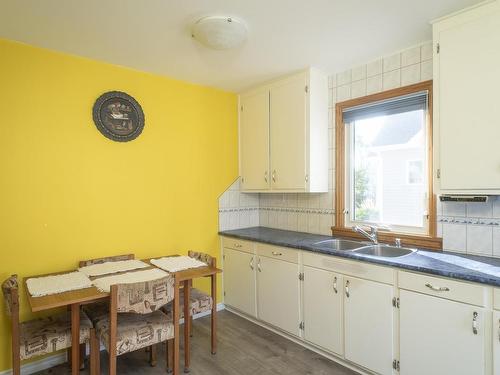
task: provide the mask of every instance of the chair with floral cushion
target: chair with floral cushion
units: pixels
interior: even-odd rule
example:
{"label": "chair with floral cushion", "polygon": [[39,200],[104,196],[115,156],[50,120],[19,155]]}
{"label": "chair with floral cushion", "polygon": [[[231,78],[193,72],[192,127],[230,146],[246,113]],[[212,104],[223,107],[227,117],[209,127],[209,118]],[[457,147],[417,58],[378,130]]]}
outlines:
{"label": "chair with floral cushion", "polygon": [[174,339],[174,325],[172,319],[160,310],[165,305],[174,299],[174,278],[171,274],[160,279],[151,281],[112,285],[110,290],[111,298],[108,312],[96,318],[95,328],[97,336],[104,345],[109,354],[109,375],[116,375],[117,357],[126,353],[149,347],[153,347],[157,344]]}
{"label": "chair with floral cushion", "polygon": [[[41,318],[23,322],[19,322],[19,289],[17,275],[13,275],[2,283],[2,287],[7,313],[11,317],[12,339],[12,359],[13,375],[20,375],[21,361],[35,358],[35,357],[52,353],[71,347],[71,316],[69,312],[61,313],[53,316]],[[80,317],[80,343],[83,344],[90,342],[91,362],[91,374],[97,374],[96,362],[96,357],[100,351],[95,346],[97,342],[95,338],[95,332],[91,322],[83,312]]]}

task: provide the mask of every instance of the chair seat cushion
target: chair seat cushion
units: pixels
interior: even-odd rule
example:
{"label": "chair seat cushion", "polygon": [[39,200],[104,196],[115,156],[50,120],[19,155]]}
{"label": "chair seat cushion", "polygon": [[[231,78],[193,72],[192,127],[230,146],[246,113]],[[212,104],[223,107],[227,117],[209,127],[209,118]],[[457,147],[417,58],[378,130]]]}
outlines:
{"label": "chair seat cushion", "polygon": [[[162,312],[158,310],[152,313],[148,314],[119,313],[117,317],[117,355],[119,355],[130,352],[174,338],[174,326],[171,318]],[[95,323],[97,334],[101,341],[109,352],[109,342],[110,326],[109,313],[108,316],[100,319]]]}
{"label": "chair seat cushion", "polygon": [[[190,296],[190,306],[191,316],[204,312],[211,311],[213,305],[213,301],[211,296],[207,294],[196,288],[192,288]],[[180,318],[182,319],[184,316],[184,301],[183,292],[181,292],[179,300],[180,312]],[[171,302],[165,306],[165,311],[170,314],[172,311],[172,302]]]}
{"label": "chair seat cushion", "polygon": [[109,301],[103,301],[85,305],[83,306],[83,310],[87,315],[94,325],[95,326],[98,321],[109,317]]}
{"label": "chair seat cushion", "polygon": [[[20,323],[20,357],[22,361],[34,357],[54,352],[71,347],[71,316],[69,312],[56,315],[24,322]],[[90,320],[84,312],[80,313],[80,343],[85,343],[89,341],[90,337],[90,330],[93,326]]]}

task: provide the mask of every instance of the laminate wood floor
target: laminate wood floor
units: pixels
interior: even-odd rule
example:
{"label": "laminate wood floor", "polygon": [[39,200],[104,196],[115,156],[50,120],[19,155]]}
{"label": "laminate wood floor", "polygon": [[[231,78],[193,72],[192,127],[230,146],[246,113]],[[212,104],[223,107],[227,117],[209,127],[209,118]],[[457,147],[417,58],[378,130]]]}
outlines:
{"label": "laminate wood floor", "polygon": [[[353,375],[357,373],[323,357],[228,311],[223,311],[218,313],[218,352],[214,357],[210,353],[210,318],[206,317],[195,320],[193,326],[191,375],[302,375],[306,374],[323,375]],[[119,375],[140,374],[165,374],[165,350],[163,346],[158,352],[158,363],[156,367],[149,366],[147,353],[143,350],[123,355],[118,358],[117,371]],[[55,368],[38,373],[42,375],[52,374],[59,375],[71,374],[67,365],[62,365]],[[108,357],[105,352],[101,352],[101,374],[107,374],[107,361]],[[181,341],[181,359],[183,354]],[[89,374],[87,369],[82,374]],[[183,369],[183,360],[181,366],[181,373]]]}

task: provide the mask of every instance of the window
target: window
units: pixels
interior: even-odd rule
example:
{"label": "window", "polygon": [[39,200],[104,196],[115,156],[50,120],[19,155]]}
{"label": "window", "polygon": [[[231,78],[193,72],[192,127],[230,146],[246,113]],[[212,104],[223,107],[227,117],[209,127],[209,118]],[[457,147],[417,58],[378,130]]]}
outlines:
{"label": "window", "polygon": [[337,104],[336,195],[336,226],[334,230],[350,231],[354,225],[375,225],[387,228],[394,234],[407,234],[413,236],[428,236],[435,237],[435,219],[434,200],[429,172],[432,168],[431,152],[432,144],[431,100],[432,94],[432,82],[415,85]]}

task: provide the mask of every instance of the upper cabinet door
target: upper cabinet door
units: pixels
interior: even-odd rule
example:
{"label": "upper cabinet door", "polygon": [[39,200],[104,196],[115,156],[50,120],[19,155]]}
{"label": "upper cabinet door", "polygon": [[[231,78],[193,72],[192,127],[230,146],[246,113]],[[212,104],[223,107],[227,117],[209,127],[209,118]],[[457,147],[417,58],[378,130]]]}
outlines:
{"label": "upper cabinet door", "polygon": [[272,189],[281,189],[302,190],[306,189],[306,135],[307,96],[306,87],[307,83],[305,75],[300,75],[272,87],[270,91],[271,152],[270,156],[271,162],[271,171]]}
{"label": "upper cabinet door", "polygon": [[268,190],[270,185],[269,164],[269,90],[264,90],[256,93],[245,95],[240,97],[240,172],[242,179],[242,190]]}
{"label": "upper cabinet door", "polygon": [[434,38],[439,47],[435,52],[435,78],[436,108],[435,117],[439,131],[440,186],[442,190],[461,191],[482,191],[486,193],[500,190],[500,148],[497,143],[500,138],[500,109],[498,91],[500,84],[500,8],[497,2],[488,4],[440,21],[434,25]]}

